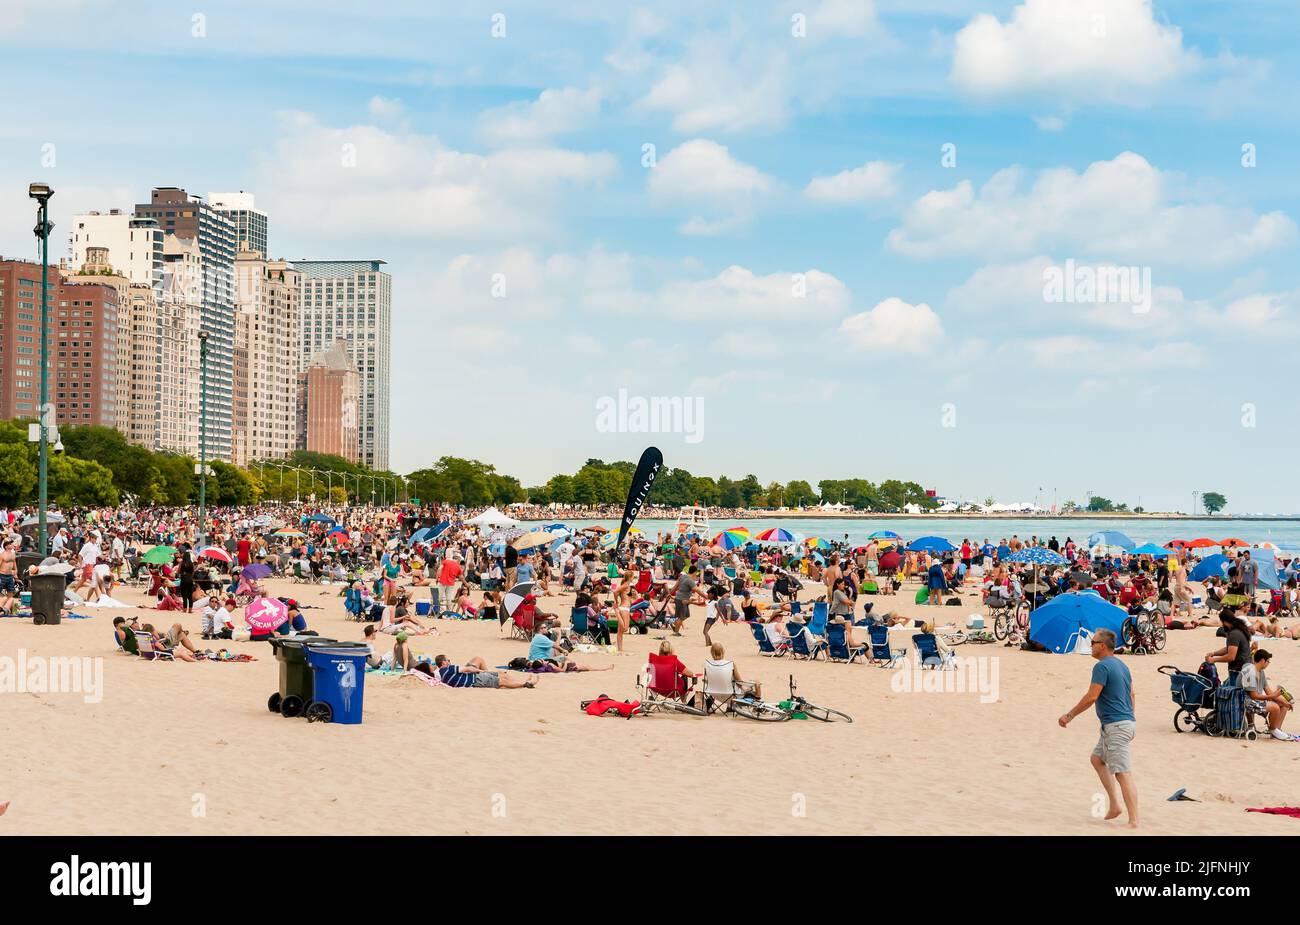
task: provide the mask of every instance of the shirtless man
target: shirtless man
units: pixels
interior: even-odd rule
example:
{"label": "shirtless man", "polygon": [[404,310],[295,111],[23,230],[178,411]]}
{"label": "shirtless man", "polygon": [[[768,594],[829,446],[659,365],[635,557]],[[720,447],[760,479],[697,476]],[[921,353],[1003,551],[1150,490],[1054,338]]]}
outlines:
{"label": "shirtless man", "polygon": [[13,605],[16,593],[17,569],[16,555],[13,546],[13,541],[6,539],[0,547],[0,595],[3,595],[3,600],[0,604],[0,611],[7,613]]}

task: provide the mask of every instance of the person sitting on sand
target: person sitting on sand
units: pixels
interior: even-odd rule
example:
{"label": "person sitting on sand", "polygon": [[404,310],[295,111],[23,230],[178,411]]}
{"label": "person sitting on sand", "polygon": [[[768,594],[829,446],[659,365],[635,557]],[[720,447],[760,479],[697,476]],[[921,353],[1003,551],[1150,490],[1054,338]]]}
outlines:
{"label": "person sitting on sand", "polygon": [[534,688],[538,681],[534,678],[517,679],[511,672],[500,672],[488,669],[483,658],[479,656],[471,658],[462,667],[451,663],[449,657],[444,654],[440,654],[435,657],[434,666],[441,681],[451,687],[499,688],[504,689]]}
{"label": "person sitting on sand", "polygon": [[428,634],[432,631],[436,636],[437,632],[426,626],[407,610],[404,605],[392,604],[384,607],[379,631],[391,635],[396,635],[401,632],[406,632],[418,635]]}
{"label": "person sitting on sand", "polygon": [[139,655],[139,650],[133,627],[127,623],[126,619],[120,616],[114,618],[113,623],[115,640],[123,652],[132,655]]}
{"label": "person sitting on sand", "polygon": [[149,635],[154,650],[168,653],[172,655],[174,659],[178,659],[182,661],[193,662],[197,661],[192,649],[181,645],[168,645],[167,639],[159,635],[151,624],[146,623],[141,628],[143,632]]}
{"label": "person sitting on sand", "polygon": [[1265,649],[1258,649],[1253,654],[1251,662],[1243,667],[1240,678],[1242,688],[1246,690],[1251,700],[1263,707],[1267,720],[1268,729],[1273,738],[1289,742],[1292,736],[1282,731],[1282,725],[1289,714],[1294,708],[1294,702],[1283,693],[1282,687],[1268,687],[1265,671],[1271,662],[1272,654]]}

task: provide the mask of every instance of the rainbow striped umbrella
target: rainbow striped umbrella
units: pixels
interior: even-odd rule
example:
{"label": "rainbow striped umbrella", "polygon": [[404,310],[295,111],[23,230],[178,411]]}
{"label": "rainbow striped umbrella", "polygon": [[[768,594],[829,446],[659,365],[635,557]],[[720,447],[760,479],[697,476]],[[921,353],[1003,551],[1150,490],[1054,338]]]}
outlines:
{"label": "rainbow striped umbrella", "polygon": [[748,530],[738,529],[729,529],[723,531],[713,538],[712,544],[726,550],[733,549],[744,545],[750,541]]}
{"label": "rainbow striped umbrella", "polygon": [[832,548],[832,544],[828,541],[819,537],[809,537],[804,542],[809,548],[821,550],[828,550]]}
{"label": "rainbow striped umbrella", "polygon": [[779,543],[789,543],[795,540],[794,535],[785,529],[777,527],[773,527],[758,533],[755,537],[755,539],[762,542]]}

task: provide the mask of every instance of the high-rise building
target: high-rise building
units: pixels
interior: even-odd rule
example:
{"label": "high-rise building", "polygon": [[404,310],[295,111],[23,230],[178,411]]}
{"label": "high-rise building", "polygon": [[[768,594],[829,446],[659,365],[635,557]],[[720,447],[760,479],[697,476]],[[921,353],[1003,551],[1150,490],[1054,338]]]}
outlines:
{"label": "high-rise building", "polygon": [[157,303],[158,318],[157,373],[159,385],[156,394],[158,425],[157,449],[174,451],[195,457],[199,457],[200,373],[200,345],[198,336],[202,327],[202,262],[197,243],[192,239],[166,235],[164,242],[164,281],[162,298]]}
{"label": "high-rise building", "polygon": [[304,450],[340,456],[355,464],[358,460],[358,402],[360,391],[359,377],[348,352],[346,341],[340,340],[315,356],[307,369],[300,373],[299,417]]}
{"label": "high-rise building", "polygon": [[[57,265],[48,267],[49,299],[48,303],[49,399],[56,409],[55,419],[58,424],[117,426],[118,409],[116,385],[118,354],[118,288],[111,282],[69,283]],[[38,417],[40,398],[40,332],[41,266],[35,262],[0,260],[0,419]]]}
{"label": "high-rise building", "polygon": [[[113,426],[124,434],[128,433],[131,414],[129,385],[132,344],[130,320],[131,310],[131,282],[117,269],[110,264],[108,248],[100,246],[85,247],[85,263],[70,273],[64,268],[65,283],[112,286],[116,293],[117,316],[114,320],[117,326],[115,338],[117,349],[116,358],[104,365],[104,380],[113,398]],[[74,343],[72,353],[76,353]],[[60,359],[64,358],[60,349]]]}
{"label": "high-rise building", "polygon": [[155,219],[134,216],[113,208],[106,213],[91,212],[74,216],[69,237],[71,267],[78,268],[85,266],[89,259],[88,249],[94,247],[106,248],[109,264],[132,283],[148,285],[154,289],[156,295],[161,293],[163,265],[163,232]]}
{"label": "high-rise building", "polygon": [[229,461],[232,457],[233,346],[235,329],[234,306],[234,263],[236,251],[235,227],[228,216],[180,188],[162,187],[152,189],[151,202],[136,205],[136,217],[155,219],[164,234],[195,241],[201,261],[201,329],[208,334],[206,410],[206,450],[208,458]]}
{"label": "high-rise building", "polygon": [[359,462],[375,469],[388,469],[391,362],[391,276],[382,270],[383,260],[323,261],[296,260],[292,263],[302,275],[300,369],[305,370],[317,354],[340,340],[346,341],[348,353],[358,372],[360,383],[358,430]]}
{"label": "high-rise building", "polygon": [[296,268],[282,260],[265,260],[257,251],[245,250],[238,253],[235,265],[237,313],[234,350],[233,447],[235,464],[244,465],[251,460],[286,458],[296,446],[296,387],[298,370],[300,281]]}
{"label": "high-rise building", "polygon": [[235,230],[237,250],[255,251],[265,258],[269,255],[267,244],[268,217],[266,213],[256,208],[254,194],[240,191],[232,193],[209,192],[208,197],[208,204],[214,209],[225,214],[231,221]]}

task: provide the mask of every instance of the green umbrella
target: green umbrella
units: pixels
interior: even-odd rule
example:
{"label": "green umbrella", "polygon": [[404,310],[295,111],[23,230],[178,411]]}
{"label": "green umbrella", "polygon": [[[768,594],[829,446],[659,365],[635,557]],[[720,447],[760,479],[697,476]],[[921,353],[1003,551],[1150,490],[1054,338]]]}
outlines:
{"label": "green umbrella", "polygon": [[160,545],[152,548],[146,552],[142,558],[143,562],[149,564],[158,564],[160,565],[169,563],[175,555],[177,551],[175,547],[164,545]]}

